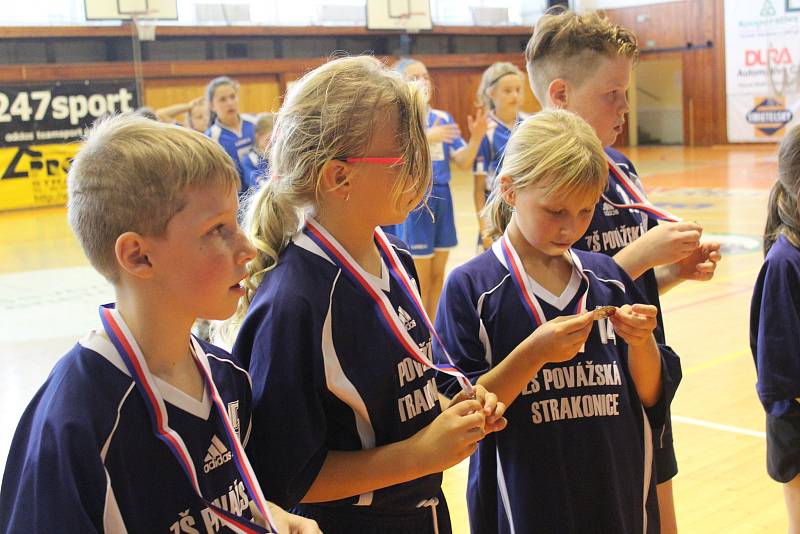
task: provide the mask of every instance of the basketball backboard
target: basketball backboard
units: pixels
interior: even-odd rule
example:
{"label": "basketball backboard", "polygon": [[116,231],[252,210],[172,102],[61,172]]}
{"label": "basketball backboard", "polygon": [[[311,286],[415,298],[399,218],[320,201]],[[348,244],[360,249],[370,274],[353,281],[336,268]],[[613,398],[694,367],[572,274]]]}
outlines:
{"label": "basketball backboard", "polygon": [[432,29],[432,23],[429,0],[367,0],[367,29],[378,29],[382,30],[391,29],[411,31],[426,30]]}
{"label": "basketball backboard", "polygon": [[178,20],[177,5],[177,0],[84,0],[86,16],[86,21],[99,20],[129,20],[135,17],[139,19]]}

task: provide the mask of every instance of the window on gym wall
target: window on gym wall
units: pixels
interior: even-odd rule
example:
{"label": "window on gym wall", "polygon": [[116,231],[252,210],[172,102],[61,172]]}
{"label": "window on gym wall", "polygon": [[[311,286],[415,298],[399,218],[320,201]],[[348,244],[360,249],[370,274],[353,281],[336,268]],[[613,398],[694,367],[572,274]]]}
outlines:
{"label": "window on gym wall", "polygon": [[[160,25],[279,25],[294,26],[327,25],[359,26],[365,24],[366,0],[292,0],[288,3],[275,0],[167,0],[177,3],[178,21],[159,21]],[[532,25],[546,8],[547,0],[430,0],[431,13],[434,25]],[[0,26],[28,26],[83,25],[87,23],[84,4],[85,0],[28,0],[18,4],[14,10],[4,10],[0,17]],[[115,21],[91,21],[87,24],[116,24]],[[89,0],[95,2],[105,2],[117,6],[117,0]],[[136,0],[143,5],[147,0]],[[148,0],[152,4],[157,0]]]}

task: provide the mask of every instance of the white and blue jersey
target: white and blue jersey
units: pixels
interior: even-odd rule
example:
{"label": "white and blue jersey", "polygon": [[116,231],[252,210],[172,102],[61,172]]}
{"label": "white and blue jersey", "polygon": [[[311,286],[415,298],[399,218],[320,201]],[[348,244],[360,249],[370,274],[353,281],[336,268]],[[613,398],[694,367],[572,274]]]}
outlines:
{"label": "white and blue jersey", "polygon": [[[317,520],[325,533],[350,532],[372,532],[362,525],[374,525],[376,532],[428,532],[431,527],[430,503],[443,503],[440,473],[333,502],[299,505],[319,473],[329,451],[347,451],[369,449],[407,439],[430,424],[441,413],[434,371],[417,364],[387,331],[376,313],[374,302],[341,271],[310,238],[301,232],[296,234],[280,256],[276,267],[264,275],[233,347],[234,357],[253,375],[254,429],[246,451],[258,478],[270,482],[263,487],[268,500]],[[383,264],[381,277],[373,279],[388,296],[412,338],[422,347],[430,351],[430,333],[410,301]],[[413,260],[393,236],[389,237],[407,271],[415,275]],[[439,510],[440,533],[449,532],[449,517]],[[400,527],[410,516],[420,516],[419,526]]]}
{"label": "white and blue jersey", "polygon": [[[659,524],[650,430],[662,426],[666,408],[674,390],[670,361],[676,357],[662,346],[662,394],[654,408],[643,409],[629,370],[627,345],[620,337],[603,343],[596,322],[583,351],[567,362],[546,364],[528,383],[506,412],[507,428],[484,439],[471,459],[468,486],[468,501],[471,530],[474,534],[549,533],[658,533]],[[474,382],[497,365],[535,329],[523,306],[497,240],[490,249],[453,271],[446,281],[436,319],[437,330],[458,367]],[[640,291],[618,265],[604,255],[574,251],[589,279],[587,310],[599,305],[619,306],[643,301]],[[561,296],[553,295],[531,279],[531,284],[548,320],[573,313],[586,284],[575,271]],[[451,396],[459,391],[456,381],[440,374],[441,390]],[[435,345],[433,354],[442,362],[442,355]]]}
{"label": "white and blue jersey", "polygon": [[[454,152],[456,152],[466,147],[466,143],[461,136],[449,142],[429,143],[433,172],[432,179],[434,185],[448,185],[451,179],[450,161]],[[431,109],[428,114],[427,126],[429,129],[435,125],[455,124],[453,117],[448,113],[444,111],[435,109]]]}
{"label": "white and blue jersey", "polygon": [[774,417],[800,415],[800,403],[796,400],[800,395],[800,251],[781,234],[767,254],[755,285],[751,304],[750,321],[750,344],[757,371],[757,392],[767,414]]}
{"label": "white and blue jersey", "polygon": [[[0,492],[0,533],[104,532],[109,533],[141,532],[169,534],[179,532],[212,533],[229,531],[198,498],[177,461],[165,444],[155,436],[147,407],[119,355],[101,329],[86,336],[59,361],[22,416],[12,443]],[[156,384],[165,401],[170,427],[182,437],[193,460],[203,497],[227,510],[250,519],[249,498],[232,457],[222,421],[213,406],[208,388],[200,402],[156,377]],[[250,429],[251,387],[247,373],[233,364],[225,351],[200,341],[206,355],[205,359],[236,431],[245,443]]]}
{"label": "white and blue jersey", "polygon": [[252,147],[241,160],[241,164],[244,180],[243,186],[244,190],[252,188],[257,188],[259,183],[267,178],[268,168],[268,161],[257,148]]}
{"label": "white and blue jersey", "polygon": [[220,144],[233,161],[239,173],[241,184],[240,191],[244,192],[246,189],[246,183],[249,177],[244,174],[244,170],[241,163],[242,159],[249,152],[255,141],[255,131],[256,117],[248,114],[240,114],[240,132],[236,132],[227,128],[220,123],[218,119],[213,123],[205,133],[209,137]]}
{"label": "white and blue jersey", "polygon": [[[507,144],[512,134],[513,130],[491,113],[488,119],[488,125],[486,133],[481,141],[473,166],[473,172],[477,175],[485,175],[485,193],[487,198],[493,187],[494,179],[503,156]],[[524,115],[518,113],[514,128],[525,119]]]}

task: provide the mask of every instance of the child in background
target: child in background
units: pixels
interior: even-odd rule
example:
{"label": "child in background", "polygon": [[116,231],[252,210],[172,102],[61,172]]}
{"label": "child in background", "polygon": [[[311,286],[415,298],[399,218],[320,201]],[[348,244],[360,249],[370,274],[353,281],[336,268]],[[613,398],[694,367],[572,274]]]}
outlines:
{"label": "child in background", "polygon": [[[577,113],[593,127],[605,148],[608,171],[608,185],[597,205],[591,222],[584,236],[574,244],[576,248],[610,255],[641,288],[648,302],[660,309],[659,295],[685,280],[710,281],[721,258],[719,242],[701,243],[702,226],[681,221],[649,204],[632,162],[611,146],[621,132],[628,111],[627,92],[632,68],[638,59],[639,49],[635,34],[595,13],[580,14],[554,9],[540,18],[526,49],[526,61],[530,84],[534,94],[544,109],[565,109]],[[677,463],[672,438],[670,418],[663,430],[656,438],[656,465],[662,533],[669,534],[677,532],[671,480],[677,473]],[[661,343],[665,342],[660,310],[655,337]]]}
{"label": "child in background", "polygon": [[254,386],[254,427],[248,448],[257,475],[270,483],[265,489],[269,498],[318,521],[327,534],[443,534],[451,532],[448,510],[441,489],[441,471],[470,455],[484,434],[503,427],[502,406],[482,388],[476,388],[476,400],[463,394],[446,407],[440,406],[433,370],[428,367],[431,333],[415,287],[413,260],[400,243],[386,236],[377,226],[400,223],[420,201],[430,185],[431,168],[424,127],[426,101],[416,85],[406,83],[375,59],[367,56],[336,59],[307,74],[292,87],[277,117],[270,153],[270,177],[251,200],[244,224],[259,249],[246,282],[248,291],[230,325],[241,325],[232,353],[252,373]]}
{"label": "child in background", "polygon": [[257,189],[261,181],[266,178],[268,169],[268,163],[266,155],[269,142],[274,125],[275,117],[274,113],[262,113],[257,116],[254,129],[255,142],[253,146],[247,154],[241,159],[241,164],[246,181],[246,189]]}
{"label": "child in background", "polygon": [[[486,110],[478,109],[474,118],[468,117],[470,137],[468,144],[461,138],[460,129],[448,112],[427,107],[426,134],[431,156],[433,173],[433,184],[427,200],[410,213],[398,232],[398,236],[407,244],[414,259],[420,283],[420,288],[427,313],[433,317],[436,310],[449,251],[457,245],[452,196],[449,184],[451,178],[450,161],[463,169],[471,169],[478,149],[487,127]],[[430,77],[424,63],[411,59],[404,59],[395,64],[395,69],[408,81],[423,82],[429,102],[432,94],[432,87]]]}
{"label": "child in background", "polygon": [[246,443],[251,429],[252,394],[249,376],[220,349],[190,336],[190,327],[197,316],[221,320],[232,314],[243,291],[239,284],[255,251],[237,225],[237,173],[226,153],[202,134],[128,114],[107,119],[95,125],[71,166],[68,179],[68,221],[93,267],[113,284],[117,303],[100,306],[101,326],[84,337],[58,363],[21,418],[8,459],[0,492],[0,530],[4,533],[69,533],[266,532],[249,519],[266,513],[280,533],[320,534],[315,523],[267,505],[240,443]]}
{"label": "child in background", "polygon": [[757,370],[757,391],[766,413],[767,455],[767,469],[771,478],[783,484],[784,495],[788,516],[790,534],[800,534],[800,202],[800,128],[794,126],[781,141],[778,157],[778,177],[769,196],[767,224],[764,233],[765,261],[755,284],[751,306],[750,329],[750,343]]}
{"label": "child in background", "polygon": [[211,113],[211,125],[206,132],[207,136],[219,143],[232,159],[240,176],[240,193],[244,193],[247,189],[246,185],[248,177],[244,173],[241,163],[242,158],[249,152],[255,140],[255,116],[239,113],[239,84],[229,77],[221,76],[210,81],[206,88],[206,100]]}
{"label": "child in background", "polygon": [[479,241],[484,251],[491,246],[491,240],[485,235],[486,223],[480,215],[491,192],[494,178],[508,140],[513,130],[525,117],[520,111],[524,98],[523,85],[525,81],[523,74],[517,66],[507,62],[496,62],[484,71],[476,96],[478,106],[489,111],[487,131],[480,144],[474,164],[474,203],[479,225]]}
{"label": "child in background", "polygon": [[[627,274],[609,256],[570,249],[590,223],[595,205],[607,183],[603,148],[590,126],[573,113],[558,110],[540,112],[520,123],[509,141],[486,212],[491,237],[497,239],[489,250],[452,271],[446,282],[436,323],[444,346],[471,380],[488,388],[507,406],[508,429],[482,441],[470,462],[468,497],[471,530],[474,534],[545,533],[657,533],[659,526],[653,467],[651,428],[658,432],[675,387],[668,362],[677,358],[668,349],[657,346],[652,331],[656,324],[656,308],[649,305]],[[441,377],[443,391],[454,393],[452,378]]]}
{"label": "child in background", "polygon": [[[208,129],[210,114],[207,104],[204,97],[200,96],[189,102],[156,109],[155,113],[159,121],[172,124],[179,124],[203,133]],[[181,121],[178,116],[185,114],[185,118]]]}

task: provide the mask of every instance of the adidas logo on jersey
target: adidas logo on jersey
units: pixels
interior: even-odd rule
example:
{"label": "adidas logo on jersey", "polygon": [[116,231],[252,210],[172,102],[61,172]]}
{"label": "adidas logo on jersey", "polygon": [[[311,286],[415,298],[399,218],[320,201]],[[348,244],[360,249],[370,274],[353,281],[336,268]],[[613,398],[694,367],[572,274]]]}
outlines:
{"label": "adidas logo on jersey", "polygon": [[416,322],[402,307],[398,306],[398,313],[399,317],[403,323],[407,330],[411,330],[416,326]]}
{"label": "adidas logo on jersey", "polygon": [[603,214],[606,216],[614,216],[619,214],[619,210],[607,202],[603,202],[602,211],[603,209]]}
{"label": "adidas logo on jersey", "polygon": [[204,460],[204,472],[208,473],[212,470],[224,464],[232,459],[232,454],[217,436],[215,434],[212,439],[211,444],[208,449],[208,452]]}

